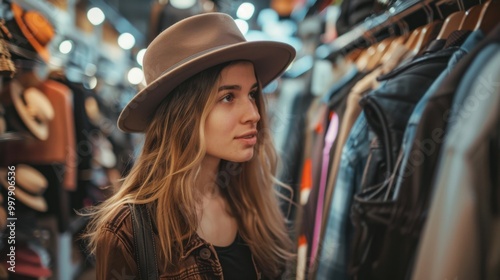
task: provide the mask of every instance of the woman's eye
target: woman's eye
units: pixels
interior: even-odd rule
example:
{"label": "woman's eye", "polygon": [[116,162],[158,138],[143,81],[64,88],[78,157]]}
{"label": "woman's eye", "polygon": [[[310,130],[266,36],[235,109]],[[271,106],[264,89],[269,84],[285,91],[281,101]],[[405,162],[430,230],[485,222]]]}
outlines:
{"label": "woman's eye", "polygon": [[256,100],[258,96],[258,92],[256,91],[252,91],[249,95],[252,100]]}
{"label": "woman's eye", "polygon": [[234,98],[233,94],[228,94],[224,96],[221,100],[221,101],[226,102],[231,102]]}

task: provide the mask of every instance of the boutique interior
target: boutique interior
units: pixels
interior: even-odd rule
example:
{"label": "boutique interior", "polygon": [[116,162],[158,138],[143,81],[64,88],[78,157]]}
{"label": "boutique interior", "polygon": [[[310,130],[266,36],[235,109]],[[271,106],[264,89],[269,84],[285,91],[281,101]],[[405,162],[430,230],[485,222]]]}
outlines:
{"label": "boutique interior", "polygon": [[[276,186],[276,191],[289,199],[280,203],[295,247],[294,271],[285,275],[289,279],[500,279],[500,47],[500,0],[146,0],[0,0],[0,186],[0,231],[0,279],[38,279],[83,280],[94,279],[95,262],[80,237],[88,221],[81,211],[103,201],[116,190],[140,151],[143,138],[141,134],[121,132],[116,125],[119,114],[130,99],[147,85],[142,70],[142,58],[149,43],[163,30],[186,17],[207,12],[224,12],[232,16],[247,40],[271,40],[289,43],[298,54],[283,75],[264,88],[273,139],[281,160],[277,178],[292,188],[287,189]],[[8,270],[13,238],[15,242],[16,273]],[[11,200],[13,186],[16,201]]]}

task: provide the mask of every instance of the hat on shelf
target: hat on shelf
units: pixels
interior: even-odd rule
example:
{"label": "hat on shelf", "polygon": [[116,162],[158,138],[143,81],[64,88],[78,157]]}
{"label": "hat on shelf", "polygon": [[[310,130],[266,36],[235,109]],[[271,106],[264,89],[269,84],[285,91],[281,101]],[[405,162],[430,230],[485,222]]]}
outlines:
{"label": "hat on shelf", "polygon": [[[5,90],[11,91],[9,92],[4,92],[2,98],[7,110],[13,108],[24,125],[35,137],[41,140],[46,140],[49,135],[49,123],[54,117],[55,113],[52,104],[45,94],[35,87],[23,88],[19,81],[13,78],[6,86]],[[6,116],[10,123],[15,126],[18,123],[16,117],[12,115],[11,109]]]}
{"label": "hat on shelf", "polygon": [[2,21],[1,23],[0,21],[0,75],[12,78],[14,75],[16,71],[13,61],[11,59],[11,55],[7,45],[6,39],[8,39],[12,36],[7,28]]}
{"label": "hat on shelf", "polygon": [[239,60],[244,60],[252,62],[258,79],[264,87],[284,72],[295,56],[295,48],[285,43],[270,41],[247,41],[231,16],[223,13],[206,13],[200,15],[196,15],[180,21],[166,29],[155,38],[148,47],[143,60],[143,69],[147,86],[142,90],[125,106],[118,119],[118,127],[125,132],[144,132],[148,125],[157,107],[166,96],[177,86],[197,73],[222,63]]}
{"label": "hat on shelf", "polygon": [[[52,271],[49,267],[51,259],[49,252],[45,248],[38,244],[34,242],[30,242],[24,243],[24,242],[16,246],[15,273],[16,276],[32,277],[33,278],[38,279],[42,277],[48,277],[52,276]],[[3,255],[0,259],[1,259],[4,267],[9,265],[7,261],[7,254],[1,254]],[[7,248],[10,246],[6,246]]]}
{"label": "hat on shelf", "polygon": [[4,188],[8,189],[11,184],[14,184],[15,188],[15,196],[18,201],[31,208],[40,212],[46,212],[48,208],[47,202],[42,195],[48,186],[48,182],[44,175],[34,168],[28,165],[22,164],[17,164],[15,171],[15,180],[9,180],[7,179],[9,171],[5,168],[0,168],[0,184],[2,184]]}
{"label": "hat on shelf", "polygon": [[[42,60],[46,62],[50,61],[50,53],[48,47],[55,34],[55,31],[52,25],[47,18],[37,11],[33,10],[25,10],[20,6],[12,2],[11,7],[13,18],[5,23],[13,35],[12,41],[8,44],[12,52],[31,59],[37,56],[32,53],[34,50]],[[16,35],[21,35],[22,37]]]}

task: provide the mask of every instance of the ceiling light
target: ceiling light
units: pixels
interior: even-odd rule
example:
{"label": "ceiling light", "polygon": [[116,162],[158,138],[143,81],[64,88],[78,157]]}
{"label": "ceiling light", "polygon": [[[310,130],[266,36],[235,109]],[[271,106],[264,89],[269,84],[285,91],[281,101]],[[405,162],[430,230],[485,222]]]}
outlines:
{"label": "ceiling light", "polygon": [[241,19],[237,19],[235,20],[236,24],[244,36],[248,31],[249,29],[249,26],[247,22]]}
{"label": "ceiling light", "polygon": [[196,4],[196,0],[171,0],[170,3],[174,8],[181,9],[187,9],[192,7]]}
{"label": "ceiling light", "polygon": [[84,87],[91,90],[95,89],[97,85],[97,81],[98,82],[96,77],[94,76],[90,77],[89,77],[87,81],[83,83]]}
{"label": "ceiling light", "polygon": [[92,7],[87,13],[87,17],[90,22],[94,25],[96,26],[100,24],[105,20],[105,16],[103,12],[100,8],[96,7]]}
{"label": "ceiling light", "polygon": [[136,67],[133,67],[135,68],[130,69],[127,76],[129,82],[134,85],[141,83],[144,78],[144,76],[143,72],[140,68]]}
{"label": "ceiling light", "polygon": [[119,36],[118,41],[118,45],[123,49],[128,50],[132,48],[135,44],[135,39],[133,35],[129,33],[123,33]]}
{"label": "ceiling light", "polygon": [[137,63],[141,66],[143,65],[143,61],[144,55],[146,51],[146,49],[141,49],[137,54],[136,59]]}
{"label": "ceiling light", "polygon": [[249,20],[253,15],[255,11],[255,7],[252,3],[246,2],[244,3],[242,3],[237,10],[237,12],[236,14],[238,18],[245,20]]}
{"label": "ceiling light", "polygon": [[62,54],[66,54],[70,53],[73,47],[73,44],[71,40],[65,40],[61,42],[59,46],[59,50]]}
{"label": "ceiling light", "polygon": [[203,7],[202,5],[204,11],[209,12],[214,10],[215,6],[214,2],[212,1],[207,1],[203,3]]}

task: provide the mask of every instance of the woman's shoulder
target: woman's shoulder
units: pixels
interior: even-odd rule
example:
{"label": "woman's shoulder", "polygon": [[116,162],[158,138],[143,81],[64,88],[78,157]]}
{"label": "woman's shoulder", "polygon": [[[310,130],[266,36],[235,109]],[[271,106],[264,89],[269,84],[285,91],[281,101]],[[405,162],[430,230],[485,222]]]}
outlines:
{"label": "woman's shoulder", "polygon": [[136,275],[136,271],[134,257],[134,250],[133,233],[131,227],[132,223],[131,219],[130,210],[127,206],[122,206],[111,213],[111,218],[109,218],[99,230],[96,247],[96,271],[97,279],[110,279],[116,276],[115,273],[127,273],[127,275]]}
{"label": "woman's shoulder", "polygon": [[118,251],[126,250],[130,253],[133,252],[133,234],[131,213],[128,206],[124,205],[114,211],[110,216],[97,230],[98,232],[96,240],[96,249],[98,253],[103,250],[111,250],[113,247],[115,251],[120,248]]}
{"label": "woman's shoulder", "polygon": [[130,208],[126,205],[122,205],[117,209],[113,215],[107,220],[105,224],[105,228],[112,231],[119,230],[130,225],[131,227],[132,223],[131,212]]}

